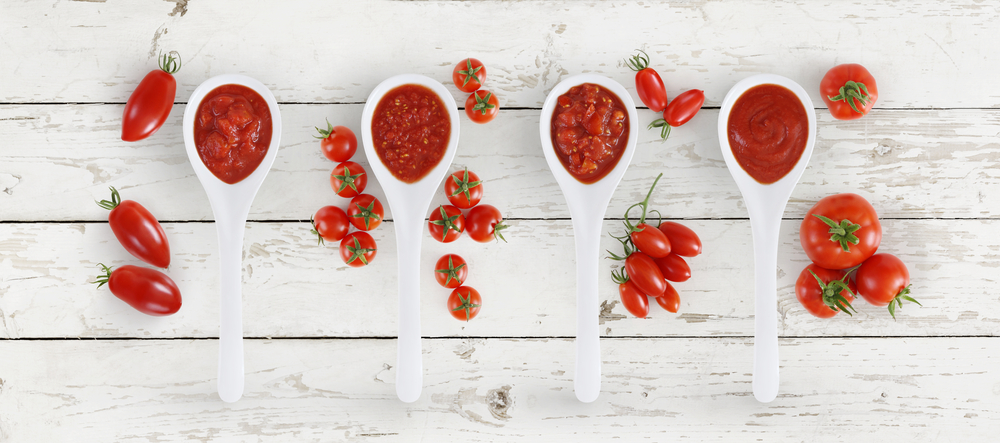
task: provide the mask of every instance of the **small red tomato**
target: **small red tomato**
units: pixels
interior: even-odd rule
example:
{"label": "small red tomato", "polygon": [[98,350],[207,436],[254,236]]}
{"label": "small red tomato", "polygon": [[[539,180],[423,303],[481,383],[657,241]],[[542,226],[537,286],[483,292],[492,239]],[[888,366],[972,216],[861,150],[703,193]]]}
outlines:
{"label": "small red tomato", "polygon": [[663,113],[663,118],[653,121],[646,129],[661,128],[661,139],[666,140],[669,136],[672,127],[679,127],[686,123],[698,113],[704,103],[705,98],[703,90],[688,90],[676,97],[666,108]]}
{"label": "small red tomato", "polygon": [[376,242],[368,232],[356,231],[349,234],[342,239],[340,245],[340,253],[343,261],[350,266],[355,267],[362,267],[368,264],[375,258],[377,251]]}
{"label": "small red tomato", "polygon": [[668,239],[664,233],[655,227],[645,223],[641,223],[635,226],[637,230],[632,232],[630,236],[634,245],[642,252],[653,258],[661,258],[671,254],[671,245]]}
{"label": "small red tomato", "polygon": [[348,198],[352,198],[363,193],[367,184],[367,173],[361,165],[355,162],[347,161],[336,166],[331,174],[331,186],[338,196]]}
{"label": "small red tomato", "polygon": [[648,67],[649,63],[648,55],[643,51],[640,50],[641,55],[637,54],[626,60],[626,65],[631,69],[636,72],[635,79],[636,91],[643,104],[644,104],[651,110],[655,112],[661,112],[668,106],[668,99],[664,83],[656,71],[652,68]]}
{"label": "small red tomato", "polygon": [[688,280],[691,276],[690,268],[684,259],[675,253],[672,253],[665,257],[655,259],[655,262],[665,279],[674,282],[683,282]]}
{"label": "small red tomato", "polygon": [[503,223],[503,218],[499,210],[495,206],[483,204],[472,208],[465,219],[466,226],[466,230],[471,238],[478,242],[484,243],[493,240],[497,241],[502,240],[506,242],[501,231],[509,227]]}
{"label": "small red tomato", "polygon": [[656,302],[667,311],[673,313],[677,313],[679,309],[680,301],[679,295],[675,289],[667,282],[667,289],[663,295],[655,298]]}
{"label": "small red tomato", "polygon": [[667,221],[660,224],[659,230],[665,234],[669,241],[671,246],[671,252],[684,257],[693,257],[699,255],[702,251],[702,244],[699,238],[695,232],[689,228],[679,223]]}
{"label": "small red tomato", "polygon": [[176,95],[176,81],[172,74],[178,72],[181,66],[179,55],[175,58],[176,52],[172,52],[160,57],[159,68],[148,73],[139,84],[130,96],[124,109],[123,116],[121,137],[123,141],[131,142],[144,139],[156,132],[166,120],[172,108]]}
{"label": "small red tomato", "polygon": [[157,267],[164,268],[168,267],[170,263],[170,248],[164,230],[157,220],[148,210],[138,203],[130,200],[122,201],[118,192],[114,187],[110,187],[112,195],[111,201],[103,200],[96,204],[111,211],[108,218],[110,227],[120,243],[129,253],[143,261]]}
{"label": "small red tomato", "polygon": [[368,194],[362,194],[353,198],[350,203],[347,214],[350,219],[350,223],[358,229],[364,231],[369,231],[375,229],[381,224],[384,215],[383,206],[376,197]]}
{"label": "small red tomato", "polygon": [[458,239],[465,230],[465,218],[459,208],[449,205],[441,205],[431,213],[428,224],[430,233],[433,238],[444,243],[449,243]]}
{"label": "small red tomato", "polygon": [[467,99],[465,105],[465,110],[468,117],[475,123],[483,124],[491,121],[497,116],[499,109],[499,102],[496,95],[487,90],[483,89],[473,92]]}
{"label": "small red tomato", "polygon": [[834,316],[841,310],[851,315],[850,311],[854,308],[850,305],[854,299],[855,287],[854,283],[844,278],[847,274],[840,270],[830,270],[820,267],[815,264],[810,264],[800,273],[795,286],[797,298],[806,310],[816,317],[823,318],[829,318]]}
{"label": "small red tomato", "polygon": [[910,296],[910,277],[907,267],[900,259],[893,255],[885,253],[878,253],[865,260],[858,269],[855,278],[857,286],[857,293],[872,305],[877,306],[887,306],[890,313],[895,320],[895,308],[902,305],[902,300],[910,301],[921,305],[918,301]]}
{"label": "small red tomato", "polygon": [[479,89],[486,79],[486,70],[482,62],[473,58],[467,58],[458,63],[453,70],[453,81],[456,87],[463,92],[470,93]]}
{"label": "small red tomato", "polygon": [[624,268],[630,280],[635,282],[635,285],[644,293],[650,296],[656,297],[662,295],[666,289],[666,282],[662,273],[654,260],[647,255],[641,252],[633,252],[626,258]]}
{"label": "small red tomato", "polygon": [[445,179],[445,192],[451,204],[461,209],[468,209],[473,207],[481,201],[484,192],[482,182],[476,173],[470,172],[467,168],[463,171],[457,171],[449,177]]}
{"label": "small red tomato", "polygon": [[106,283],[115,296],[142,313],[155,316],[163,316],[175,313],[180,309],[182,302],[179,289],[173,281],[162,272],[152,269],[129,265],[124,265],[113,270],[105,265],[100,264],[105,274],[97,277],[98,289]]}
{"label": "small red tomato", "polygon": [[624,307],[633,315],[639,318],[647,318],[649,311],[649,304],[647,295],[640,290],[635,284],[633,280],[629,280],[624,283],[619,285],[619,289],[620,299]]}
{"label": "small red tomato", "polygon": [[453,317],[460,320],[468,321],[475,317],[480,311],[482,304],[482,300],[478,291],[468,286],[460,286],[453,290],[449,296],[447,306]]}
{"label": "small red tomato", "polygon": [[873,255],[879,247],[882,235],[882,228],[876,212],[872,205],[860,195],[849,193],[842,193],[823,198],[807,212],[800,226],[800,242],[805,252],[811,261],[821,267],[828,269],[847,269],[858,265]]}
{"label": "small red tomato", "polygon": [[859,64],[841,64],[830,69],[825,75],[820,84],[820,95],[834,117],[841,120],[849,120],[861,118],[871,110],[878,97],[878,89],[874,78],[868,70]]}
{"label": "small red tomato", "polygon": [[348,128],[344,126],[333,126],[327,120],[328,128],[324,130],[317,127],[316,128],[320,135],[315,137],[322,140],[321,147],[325,156],[332,161],[340,163],[349,161],[355,153],[357,149],[357,139],[354,133]]}
{"label": "small red tomato", "polygon": [[466,262],[462,257],[455,254],[448,254],[441,257],[437,262],[435,268],[435,277],[438,283],[444,287],[449,288],[455,288],[462,285],[467,278],[469,269]]}
{"label": "small red tomato", "polygon": [[324,206],[317,211],[311,221],[313,228],[311,232],[318,236],[318,244],[323,244],[324,241],[341,241],[347,234],[351,224],[347,215],[343,210],[335,206]]}

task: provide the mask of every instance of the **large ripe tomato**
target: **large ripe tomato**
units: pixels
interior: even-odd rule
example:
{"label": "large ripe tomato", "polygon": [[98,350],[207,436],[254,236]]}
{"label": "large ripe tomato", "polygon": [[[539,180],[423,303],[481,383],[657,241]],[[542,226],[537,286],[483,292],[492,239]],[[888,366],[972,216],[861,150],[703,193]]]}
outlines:
{"label": "large ripe tomato", "polygon": [[432,238],[444,243],[449,243],[458,239],[465,230],[465,218],[460,209],[451,205],[442,205],[433,210],[429,218],[428,226]]}
{"label": "large ripe tomato", "polygon": [[318,244],[322,244],[326,241],[340,242],[347,234],[351,225],[347,214],[341,208],[334,206],[324,206],[317,211],[311,221],[313,228],[311,232],[318,236]]}
{"label": "large ripe tomato", "polygon": [[831,269],[846,269],[856,266],[874,254],[879,247],[882,235],[881,225],[875,210],[869,202],[859,195],[851,193],[845,193],[828,196],[822,199],[807,212],[800,228],[800,242],[809,259],[822,268]]}
{"label": "large ripe tomato", "polygon": [[472,122],[482,124],[490,122],[497,116],[499,109],[499,101],[495,94],[485,89],[481,89],[470,94],[465,103],[465,112]]}
{"label": "large ripe tomato", "polygon": [[355,153],[357,149],[357,138],[353,132],[348,128],[344,126],[333,126],[327,119],[328,128],[324,130],[317,127],[316,128],[320,135],[315,137],[321,140],[321,148],[325,156],[332,161],[340,163],[349,161]]}
{"label": "large ripe tomato", "polygon": [[356,228],[363,231],[369,231],[378,227],[382,222],[384,215],[383,206],[376,197],[368,194],[362,194],[353,198],[350,203],[347,214],[350,219],[350,223]]}
{"label": "large ripe tomato", "polygon": [[176,81],[173,75],[181,68],[181,61],[176,51],[160,56],[159,69],[149,72],[138,85],[129,98],[125,106],[123,114],[121,137],[123,141],[132,142],[144,139],[156,132],[166,120],[172,108],[176,94]]}
{"label": "large ripe tomato", "polygon": [[648,56],[644,51],[640,50],[641,55],[637,54],[625,60],[626,65],[631,69],[636,72],[635,79],[636,91],[641,101],[651,110],[655,112],[662,112],[668,105],[668,98],[664,83],[659,75],[654,69],[649,67],[649,60]]}
{"label": "large ripe tomato", "polygon": [[482,182],[476,173],[470,172],[467,168],[463,171],[457,171],[445,179],[445,185],[444,189],[450,203],[455,206],[461,209],[468,209],[473,207],[481,201],[484,192]]}
{"label": "large ripe tomato", "polygon": [[902,307],[902,300],[907,300],[919,304],[920,303],[910,296],[910,277],[907,267],[900,259],[893,255],[885,253],[879,253],[872,256],[863,262],[855,275],[858,294],[872,305],[879,306],[888,306],[888,310],[894,319],[895,306]]}
{"label": "large ripe tomato", "polygon": [[482,304],[482,299],[478,291],[473,288],[466,286],[460,286],[452,291],[448,299],[447,305],[450,312],[456,319],[468,321],[475,317],[480,311]]}
{"label": "large ripe tomato", "polygon": [[362,231],[356,231],[349,234],[343,238],[340,244],[340,254],[343,261],[351,267],[362,267],[368,264],[375,258],[377,251],[376,243],[372,236],[366,232]]}
{"label": "large ripe tomato", "polygon": [[168,267],[170,263],[170,248],[164,230],[157,220],[148,210],[138,203],[130,200],[122,201],[119,192],[111,186],[112,195],[111,200],[102,200],[96,204],[111,211],[108,220],[111,228],[119,242],[129,253],[143,261],[157,267],[164,268]]}
{"label": "large ripe tomato", "polygon": [[469,268],[466,262],[462,257],[455,254],[448,254],[443,256],[436,262],[435,269],[435,277],[438,283],[444,287],[449,288],[455,288],[462,285],[468,277]]}
{"label": "large ripe tomato", "polygon": [[660,224],[659,230],[664,233],[671,245],[671,252],[680,256],[687,257],[693,257],[699,255],[702,251],[702,244],[700,239],[694,231],[687,227],[679,223],[668,221]]}
{"label": "large ripe tomato", "polygon": [[834,117],[841,120],[849,120],[861,118],[869,112],[877,100],[878,96],[877,85],[874,78],[866,68],[859,64],[842,64],[834,67],[827,72],[821,82],[820,89],[820,95]]}
{"label": "large ripe tomato", "polygon": [[655,259],[655,262],[665,279],[674,282],[683,282],[688,280],[691,276],[690,267],[682,257],[674,253],[672,253],[665,257]]}
{"label": "large ripe tomato", "polygon": [[367,174],[364,168],[358,163],[347,161],[337,165],[331,174],[331,186],[338,195],[345,198],[352,198],[363,193],[367,184]]}
{"label": "large ripe tomato", "polygon": [[640,223],[634,227],[638,230],[633,231],[630,235],[632,241],[639,251],[644,253],[653,258],[661,258],[671,254],[671,244],[665,234],[654,226],[644,223]]}
{"label": "large ripe tomato", "polygon": [[176,284],[166,275],[158,270],[130,265],[124,265],[113,270],[105,265],[99,264],[105,273],[97,278],[98,288],[106,284],[115,296],[142,313],[155,316],[163,316],[175,313],[180,309],[182,303],[180,291]]}
{"label": "large ripe tomato", "polygon": [[678,127],[684,125],[700,111],[705,99],[704,91],[695,89],[686,91],[677,96],[664,110],[662,119],[654,120],[646,129],[661,128],[661,139],[666,140],[669,136],[672,127]]}
{"label": "large ripe tomato", "polygon": [[458,63],[453,70],[453,81],[456,87],[463,92],[470,93],[479,89],[482,85],[486,78],[486,70],[482,62],[473,58],[467,58]]}
{"label": "large ripe tomato", "polygon": [[644,293],[650,296],[656,297],[662,295],[666,290],[666,282],[660,269],[654,260],[647,255],[641,252],[633,252],[625,260],[625,269],[630,281],[634,281],[636,286]]}
{"label": "large ripe tomato", "polygon": [[853,282],[844,277],[848,274],[841,270],[830,270],[810,263],[800,274],[795,285],[797,300],[813,315],[820,318],[831,318],[841,311],[851,314],[852,307],[851,303],[854,299],[856,288]]}
{"label": "large ripe tomato", "polygon": [[667,282],[667,289],[663,295],[655,298],[656,302],[667,311],[673,313],[677,313],[679,309],[680,301],[679,295],[674,287]]}
{"label": "large ripe tomato", "polygon": [[466,230],[472,239],[478,242],[484,243],[493,240],[497,241],[502,240],[507,243],[501,231],[509,227],[503,223],[503,219],[502,215],[498,209],[491,205],[482,204],[472,208],[465,219]]}

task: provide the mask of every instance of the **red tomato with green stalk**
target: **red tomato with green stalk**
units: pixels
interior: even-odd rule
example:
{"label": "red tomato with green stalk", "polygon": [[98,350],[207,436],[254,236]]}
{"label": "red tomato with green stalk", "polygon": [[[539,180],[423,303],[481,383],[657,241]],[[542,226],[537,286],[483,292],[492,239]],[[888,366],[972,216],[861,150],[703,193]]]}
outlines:
{"label": "red tomato with green stalk", "polygon": [[450,203],[455,206],[461,209],[468,209],[473,207],[481,201],[484,191],[482,183],[478,175],[469,171],[467,167],[464,171],[457,171],[446,179],[444,189]]}
{"label": "red tomato with green stalk", "polygon": [[112,193],[111,200],[102,200],[96,203],[101,207],[111,211],[108,217],[109,225],[121,245],[132,255],[147,263],[160,268],[167,268],[170,263],[170,249],[164,230],[155,217],[144,207],[135,201],[129,200],[122,201],[119,192],[113,187],[109,187]]}
{"label": "red tomato with green stalk", "polygon": [[344,237],[341,241],[339,252],[344,263],[352,267],[362,267],[369,264],[375,258],[377,251],[376,243],[372,236],[366,232],[362,231],[355,231]]}
{"label": "red tomato with green stalk", "polygon": [[618,273],[612,271],[613,280],[619,285],[619,291],[620,299],[624,307],[633,315],[639,318],[647,318],[649,311],[649,302],[646,294],[641,291],[622,269]]}
{"label": "red tomato with green stalk", "polygon": [[[638,250],[653,258],[659,258],[667,256],[671,251],[671,245],[665,234],[655,227],[645,222],[650,198],[655,187],[662,175],[662,173],[657,176],[647,194],[646,199],[627,208],[624,218],[624,224],[632,242]],[[637,207],[642,209],[638,224],[633,225],[630,218],[630,210]],[[655,212],[659,215],[659,211],[653,210],[648,212]]]}
{"label": "red tomato with green stalk", "polygon": [[882,235],[882,228],[875,210],[869,202],[859,195],[851,193],[843,193],[825,197],[817,202],[806,214],[800,228],[800,242],[805,252],[812,262],[823,268],[830,269],[847,269],[858,265],[873,255],[879,247]]}
{"label": "red tomato with green stalk", "polygon": [[432,211],[429,218],[428,225],[432,238],[444,243],[449,243],[458,239],[465,230],[465,218],[459,208],[451,205],[442,205]]}
{"label": "red tomato with green stalk", "polygon": [[355,162],[347,161],[337,165],[331,174],[331,186],[338,196],[346,198],[353,198],[363,193],[367,184],[367,173],[361,165]]}
{"label": "red tomato with green stalk", "polygon": [[503,224],[503,219],[502,215],[498,209],[491,205],[482,204],[472,208],[465,218],[465,228],[471,238],[476,241],[482,243],[488,242],[492,240],[497,241],[502,240],[506,243],[501,230],[507,229],[508,225]]}
{"label": "red tomato with green stalk", "polygon": [[467,278],[469,270],[466,262],[462,257],[455,254],[448,254],[443,256],[436,262],[435,269],[435,278],[440,285],[446,288],[455,288],[461,286]]}
{"label": "red tomato with green stalk", "polygon": [[680,298],[675,288],[667,281],[667,289],[664,294],[658,297],[655,297],[656,303],[669,312],[676,313],[679,311],[680,302]]}
{"label": "red tomato with green stalk", "polygon": [[850,315],[854,309],[851,305],[856,291],[855,285],[847,277],[850,273],[840,270],[831,270],[823,268],[815,264],[809,264],[799,275],[795,287],[797,298],[804,308],[813,315],[820,318],[830,318],[842,311]]}
{"label": "red tomato with green stalk", "polygon": [[820,95],[834,117],[841,120],[849,120],[858,119],[866,115],[872,108],[878,97],[878,89],[874,78],[868,70],[859,64],[842,64],[834,67],[827,72],[820,83]]}
{"label": "red tomato with green stalk", "polygon": [[663,113],[663,118],[654,120],[646,129],[661,128],[660,137],[665,141],[669,136],[671,128],[682,126],[692,119],[700,110],[705,101],[704,91],[695,89],[686,91],[677,96],[666,108]]}
{"label": "red tomato with green stalk", "polygon": [[474,58],[467,58],[458,63],[453,70],[453,82],[457,88],[463,92],[470,93],[479,89],[485,81],[487,72],[482,62]]}
{"label": "red tomato with green stalk", "polygon": [[347,234],[351,225],[348,215],[341,208],[334,206],[324,206],[317,211],[311,219],[312,228],[311,233],[318,236],[318,244],[322,245],[326,241],[340,242]]}
{"label": "red tomato with green stalk", "polygon": [[113,269],[99,263],[105,274],[99,276],[95,282],[99,288],[106,284],[115,296],[142,313],[155,316],[164,316],[176,313],[182,305],[181,295],[178,287],[167,275],[157,270],[138,266],[126,265]]}
{"label": "red tomato with green stalk", "polygon": [[467,115],[473,123],[484,124],[490,122],[497,116],[499,109],[499,101],[495,94],[485,89],[481,89],[470,94],[465,103],[465,110]]}
{"label": "red tomato with green stalk", "polygon": [[448,309],[454,318],[461,320],[469,321],[477,316],[482,306],[482,298],[478,291],[473,288],[466,286],[460,286],[452,291],[447,302]]}
{"label": "red tomato with green stalk", "polygon": [[350,219],[350,223],[356,228],[363,231],[369,231],[378,227],[382,222],[384,215],[383,206],[377,198],[368,194],[362,194],[353,198],[350,203],[347,214]]}
{"label": "red tomato with green stalk", "polygon": [[636,91],[641,101],[651,110],[655,112],[662,112],[668,105],[668,99],[664,83],[658,74],[654,69],[649,67],[649,59],[647,54],[643,50],[638,50],[640,54],[634,55],[624,61],[631,70],[636,71],[635,79]]}
{"label": "red tomato with green stalk", "polygon": [[918,301],[910,296],[910,276],[906,265],[896,256],[885,253],[878,253],[865,260],[857,270],[855,277],[858,294],[872,305],[877,306],[887,306],[891,316],[895,319],[895,307],[902,307],[902,301],[905,300],[921,305]]}
{"label": "red tomato with green stalk", "polygon": [[700,239],[694,231],[687,227],[679,223],[668,221],[660,224],[658,229],[665,234],[671,246],[671,252],[683,257],[693,257],[699,255],[702,251],[702,244]]}
{"label": "red tomato with green stalk", "polygon": [[174,50],[169,53],[159,57],[159,69],[151,71],[142,79],[127,101],[123,112],[121,137],[123,141],[132,142],[147,138],[158,130],[168,117],[173,105],[176,95],[176,81],[173,75],[178,72],[181,66],[181,61],[179,56]]}
{"label": "red tomato with green stalk", "polygon": [[334,126],[327,121],[328,128],[326,130],[315,127],[320,135],[314,137],[321,140],[321,148],[325,157],[333,161],[340,163],[349,161],[355,153],[357,149],[357,137],[350,129],[344,126]]}

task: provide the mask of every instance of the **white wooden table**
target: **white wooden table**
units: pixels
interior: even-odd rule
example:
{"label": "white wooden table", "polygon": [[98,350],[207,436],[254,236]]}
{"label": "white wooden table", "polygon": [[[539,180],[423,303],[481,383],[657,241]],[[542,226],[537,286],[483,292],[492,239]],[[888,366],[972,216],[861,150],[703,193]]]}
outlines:
{"label": "white wooden table", "polygon": [[[995,1],[833,2],[454,2],[34,1],[3,0],[0,11],[0,442],[248,441],[798,441],[991,441],[1000,430],[1000,192],[999,2]],[[344,204],[327,185],[332,163],[323,158],[312,130],[326,118],[360,132],[361,106],[377,82],[401,72],[427,75],[449,85],[454,63],[471,55],[484,61],[503,110],[495,122],[482,126],[463,121],[455,170],[468,166],[486,180],[486,200],[512,221],[507,244],[439,243],[424,237],[422,299],[425,387],[419,402],[404,405],[395,397],[396,265],[392,223],[374,232],[380,251],[374,264],[360,270],[343,266],[333,246],[316,247],[307,218],[324,204]],[[561,77],[588,72],[610,76],[634,92],[632,74],[620,61],[638,47],[646,50],[674,96],[689,88],[705,89],[706,109],[662,144],[652,131],[641,131],[639,149],[607,212],[606,229],[615,229],[626,206],[641,199],[655,175],[663,171],[654,206],[699,232],[706,253],[690,261],[695,277],[677,286],[683,299],[679,315],[655,307],[647,320],[625,313],[605,261],[600,276],[604,392],[594,404],[580,404],[572,394],[575,285],[572,230],[564,200],[543,158],[537,130],[541,102]],[[756,403],[750,392],[753,321],[751,238],[744,203],[722,160],[716,130],[719,103],[734,82],[758,72],[794,78],[822,105],[817,85],[829,66],[860,62],[878,77],[880,94],[875,110],[861,121],[842,122],[820,108],[816,151],[786,210],[779,256],[780,395],[770,404]],[[243,278],[247,381],[244,399],[231,405],[220,401],[215,390],[219,314],[217,243],[209,204],[185,155],[180,128],[183,105],[198,83],[220,73],[245,73],[269,85],[280,103],[284,125],[281,151],[253,206],[246,234]],[[794,280],[807,261],[798,242],[798,223],[815,200],[837,192],[856,192],[871,200],[884,221],[883,251],[899,255],[911,269],[914,294],[925,306],[905,306],[896,322],[882,309],[859,302],[859,314],[820,321],[805,312],[794,297]],[[95,199],[107,198],[109,185],[145,205],[163,221],[174,254],[170,274],[185,295],[181,312],[163,319],[144,316],[92,284],[98,264],[140,264],[117,244]],[[125,144],[119,137],[123,103],[163,50],[183,54],[175,109],[162,130],[143,142]],[[435,259],[452,251],[471,261],[470,281],[486,298],[481,316],[468,324],[452,320],[444,308],[447,293],[428,276]],[[639,110],[642,123],[654,119],[652,111]]]}

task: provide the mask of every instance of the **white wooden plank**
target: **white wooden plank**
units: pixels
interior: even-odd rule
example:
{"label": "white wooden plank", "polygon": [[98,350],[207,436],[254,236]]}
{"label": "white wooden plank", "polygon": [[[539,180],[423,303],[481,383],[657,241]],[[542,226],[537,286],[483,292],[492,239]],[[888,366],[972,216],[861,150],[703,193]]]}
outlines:
{"label": "white wooden plank", "polygon": [[[144,142],[120,142],[120,105],[70,105],[66,106],[0,106],[0,129],[7,137],[0,147],[0,220],[105,220],[107,212],[94,205],[92,200],[107,198],[109,184],[118,187],[126,198],[138,200],[163,220],[212,220],[211,209],[183,149],[180,106],[176,106],[165,127]],[[968,218],[1000,216],[1000,195],[986,190],[1000,186],[1000,111],[963,110],[933,111],[876,111],[861,121],[842,122],[820,111],[817,148],[793,196],[785,216],[800,217],[820,198],[836,192],[857,192],[869,199],[883,217]],[[664,173],[653,202],[666,216],[676,218],[747,218],[742,198],[722,159],[717,136],[718,110],[705,110],[686,125],[673,131],[671,139],[662,144],[653,131],[641,130],[639,147],[606,215],[618,219],[629,205],[643,199],[656,174]],[[512,218],[569,218],[564,199],[545,162],[538,134],[538,110],[506,110],[490,125],[474,125],[463,117],[460,147],[452,169],[471,168],[486,180],[486,200]],[[361,105],[281,105],[285,129],[281,150],[251,210],[251,220],[303,220],[322,206],[343,201],[330,190],[328,176],[334,165],[322,156],[312,128],[327,117],[360,133]],[[643,110],[640,121],[652,121],[653,113]],[[382,190],[374,183],[370,191],[381,198]],[[443,192],[436,197],[435,204],[446,202]],[[354,157],[367,166],[362,151]]]}
{"label": "white wooden plank", "polygon": [[579,403],[572,394],[573,348],[571,340],[430,340],[426,342],[424,392],[415,404],[400,403],[394,393],[395,340],[248,340],[245,398],[234,404],[222,403],[215,392],[216,341],[0,341],[0,418],[0,434],[7,442],[118,441],[456,441],[670,441],[801,441],[820,442],[947,441],[986,442],[1000,429],[1000,389],[996,371],[1000,342],[997,338],[939,339],[783,339],[780,396],[770,404],[757,403],[750,393],[752,347],[749,339],[620,339],[603,341],[603,392],[594,404]]}
{"label": "white wooden plank", "polygon": [[[120,247],[106,224],[0,224],[0,337],[214,337],[218,335],[218,253],[213,223],[166,223],[174,256],[169,274],[183,291],[184,307],[172,317],[152,318],[139,313],[92,284],[100,261],[110,265],[141,264]],[[808,262],[798,242],[798,221],[784,221],[777,269],[779,329],[784,336],[901,336],[1000,335],[1000,304],[996,303],[996,269],[1000,264],[1000,241],[995,220],[885,220],[882,251],[898,254],[907,264],[913,277],[913,293],[925,306],[907,305],[894,322],[885,310],[858,301],[859,314],[824,320],[814,318],[800,306],[794,295],[795,279]],[[421,282],[423,335],[427,336],[540,337],[575,337],[575,285],[572,229],[569,221],[524,220],[515,222],[507,235],[510,244],[477,244],[466,238],[446,245],[424,237]],[[357,270],[343,265],[334,246],[317,247],[306,223],[249,223],[244,248],[244,326],[247,337],[395,337],[397,330],[397,291],[395,242],[391,223],[374,231],[380,250],[371,266]],[[649,319],[635,319],[619,304],[617,288],[609,276],[616,263],[602,259],[599,296],[604,306],[601,330],[605,336],[752,336],[754,307],[752,246],[748,221],[686,221],[703,239],[705,253],[690,260],[693,279],[676,285],[683,298],[679,314],[671,314],[654,305]],[[470,261],[469,283],[485,297],[482,315],[468,324],[452,319],[444,307],[449,291],[434,283],[431,270],[438,257],[456,252]],[[616,241],[605,236],[602,248],[615,249]],[[607,221],[604,230],[619,229],[619,222]]]}
{"label": "white wooden plank", "polygon": [[[503,105],[539,107],[547,91],[567,75],[590,72],[606,75],[631,88],[632,74],[621,61],[637,47],[645,48],[667,83],[671,97],[690,87],[705,89],[709,104],[718,104],[735,81],[756,73],[776,73],[799,81],[821,107],[817,87],[825,71],[837,63],[864,63],[880,81],[879,107],[995,107],[1000,105],[1000,88],[991,75],[1000,69],[1000,59],[989,56],[1000,35],[997,1],[832,2],[759,0],[748,2],[641,2],[591,3],[568,1],[528,2],[352,2],[287,1],[247,4],[241,1],[111,1],[75,2],[6,2],[0,18],[3,102],[124,102],[141,78],[155,66],[159,51],[177,50],[186,58],[179,76],[178,98],[184,102],[199,82],[217,74],[239,72],[261,79],[284,102],[362,102],[380,80],[406,71],[427,75],[449,84],[452,66],[463,57],[474,56],[488,63],[488,86],[499,93]],[[475,37],[469,38],[471,22],[475,20]]]}

